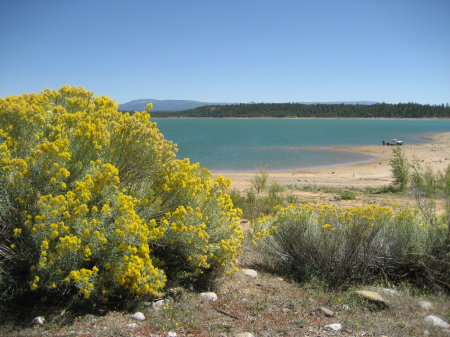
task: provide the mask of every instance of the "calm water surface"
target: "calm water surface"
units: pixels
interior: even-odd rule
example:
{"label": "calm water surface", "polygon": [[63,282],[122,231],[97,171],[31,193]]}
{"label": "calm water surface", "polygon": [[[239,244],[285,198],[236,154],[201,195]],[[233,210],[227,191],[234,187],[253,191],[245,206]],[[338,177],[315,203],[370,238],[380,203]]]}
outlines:
{"label": "calm water surface", "polygon": [[381,145],[382,140],[402,139],[406,144],[415,144],[427,142],[420,137],[431,134],[450,131],[450,120],[388,120],[366,119],[154,119],[166,138],[178,144],[178,158],[190,157],[192,162],[198,162],[213,171],[255,171],[262,169],[270,171],[317,167],[338,164],[344,164],[370,160],[370,156],[344,151],[329,150],[331,146]]}

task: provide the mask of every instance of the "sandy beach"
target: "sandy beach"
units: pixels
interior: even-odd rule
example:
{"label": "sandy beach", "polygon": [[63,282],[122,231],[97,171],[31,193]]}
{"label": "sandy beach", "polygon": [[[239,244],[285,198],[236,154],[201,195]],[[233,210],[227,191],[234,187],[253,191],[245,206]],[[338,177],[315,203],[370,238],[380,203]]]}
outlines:
{"label": "sandy beach", "polygon": [[[334,147],[332,149],[351,151],[370,155],[376,158],[369,162],[347,165],[323,167],[324,168],[305,169],[283,172],[268,172],[269,178],[271,182],[276,182],[282,185],[297,183],[338,187],[379,187],[389,185],[392,181],[392,175],[390,169],[389,163],[394,147],[390,146],[368,146]],[[450,132],[432,135],[426,138],[433,142],[427,144],[411,145],[406,144],[401,147],[402,151],[410,162],[419,161],[422,166],[430,166],[433,170],[437,171],[446,169],[450,164]],[[256,172],[225,172],[217,173],[213,172],[213,176],[222,175],[232,179],[232,188],[239,190],[243,190],[251,186],[251,179],[255,176]]]}

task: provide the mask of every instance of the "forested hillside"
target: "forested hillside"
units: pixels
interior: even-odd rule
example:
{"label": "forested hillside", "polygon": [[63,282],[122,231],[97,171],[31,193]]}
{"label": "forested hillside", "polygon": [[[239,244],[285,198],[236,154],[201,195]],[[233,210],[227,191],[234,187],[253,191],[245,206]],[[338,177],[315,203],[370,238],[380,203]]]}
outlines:
{"label": "forested hillside", "polygon": [[172,112],[153,112],[152,117],[241,117],[245,118],[264,117],[326,117],[330,118],[334,117],[343,118],[353,117],[376,118],[380,117],[389,118],[450,118],[450,108],[448,104],[444,105],[424,105],[413,103],[390,104],[382,103],[367,105],[324,104],[273,103],[259,103],[257,104],[212,105],[199,107],[194,109]]}

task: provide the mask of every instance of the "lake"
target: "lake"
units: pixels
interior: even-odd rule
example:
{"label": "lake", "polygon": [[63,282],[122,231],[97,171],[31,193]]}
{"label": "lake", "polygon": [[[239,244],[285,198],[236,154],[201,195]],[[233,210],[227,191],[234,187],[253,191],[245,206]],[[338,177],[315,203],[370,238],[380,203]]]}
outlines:
{"label": "lake", "polygon": [[389,141],[395,138],[403,140],[405,144],[415,144],[427,142],[420,137],[431,134],[450,131],[450,120],[401,120],[379,119],[220,119],[205,118],[193,119],[157,119],[153,119],[166,138],[178,144],[178,158],[190,157],[192,162],[200,162],[202,166],[214,171],[236,171],[251,172],[260,170],[275,171],[317,167],[366,161],[371,160],[370,156],[344,151],[330,150],[331,146],[381,145],[382,140]]}

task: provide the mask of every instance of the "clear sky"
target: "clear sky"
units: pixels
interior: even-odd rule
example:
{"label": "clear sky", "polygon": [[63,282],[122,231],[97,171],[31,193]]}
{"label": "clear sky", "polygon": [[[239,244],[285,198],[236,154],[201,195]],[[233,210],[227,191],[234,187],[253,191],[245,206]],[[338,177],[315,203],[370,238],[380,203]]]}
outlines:
{"label": "clear sky", "polygon": [[65,84],[83,86],[97,95],[109,95],[119,103],[142,98],[169,99],[188,99],[212,102],[287,102],[368,100],[393,103],[414,102],[429,104],[450,103],[450,0],[159,0],[0,0],[0,97],[15,94],[38,92],[45,88],[55,89]]}

